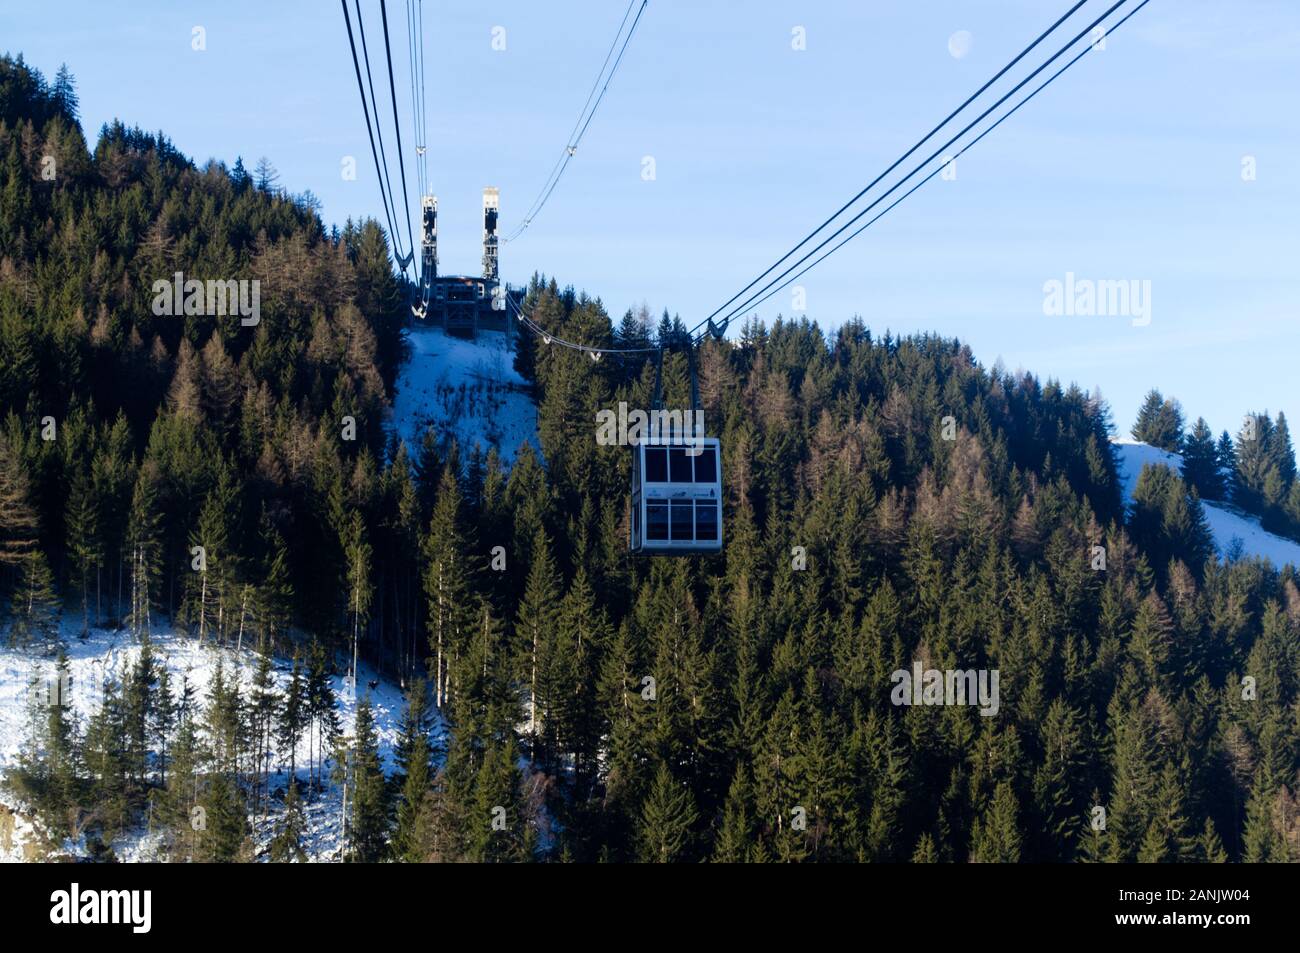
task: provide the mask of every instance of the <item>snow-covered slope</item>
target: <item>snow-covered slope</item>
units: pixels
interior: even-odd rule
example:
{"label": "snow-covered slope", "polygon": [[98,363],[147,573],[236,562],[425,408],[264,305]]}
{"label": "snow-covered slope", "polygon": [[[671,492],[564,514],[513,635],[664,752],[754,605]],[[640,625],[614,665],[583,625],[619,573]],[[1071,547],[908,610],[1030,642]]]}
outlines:
{"label": "snow-covered slope", "polygon": [[[1258,520],[1226,504],[1202,501],[1205,516],[1220,555],[1226,555],[1234,549],[1234,543],[1239,541],[1241,554],[1265,557],[1279,567],[1288,564],[1300,566],[1300,543],[1277,536],[1262,529]],[[1182,457],[1130,438],[1119,438],[1112,441],[1116,451],[1125,503],[1130,504],[1143,467],[1149,464],[1164,464],[1181,474]]]}
{"label": "snow-covered slope", "polygon": [[[128,633],[94,629],[84,642],[79,637],[80,619],[64,616],[64,639],[70,662],[71,682],[70,703],[80,730],[101,702],[100,687],[104,678],[120,680],[128,665],[139,656],[139,642]],[[200,708],[205,706],[218,658],[228,676],[237,673],[245,690],[250,689],[258,658],[250,648],[202,646],[187,635],[163,632],[153,635],[154,654],[169,670],[173,692],[179,691],[183,677],[195,688]],[[54,659],[32,649],[19,649],[0,646],[0,772],[15,765],[27,729],[29,693],[33,679],[50,679],[54,670]],[[385,772],[391,772],[404,702],[400,688],[361,663],[359,690],[370,697]],[[314,859],[329,859],[337,849],[341,791],[331,789],[303,805],[308,825],[305,847]],[[152,860],[159,842],[136,830],[111,845],[120,860]],[[350,735],[355,725],[355,704],[342,676],[332,677],[342,731]],[[0,804],[14,811],[20,828],[31,823],[11,794],[0,787]],[[295,752],[299,778],[306,781],[310,741],[305,736]],[[289,679],[291,661],[276,657],[274,667],[277,689],[282,691]],[[23,838],[12,838],[8,851],[0,842],[0,860],[22,860]],[[254,840],[262,847],[269,841],[276,815],[273,810],[270,824],[257,826]],[[271,777],[272,792],[286,788],[289,772],[282,769]],[[68,844],[64,849],[75,854],[80,845]]]}
{"label": "snow-covered slope", "polygon": [[506,465],[511,462],[524,442],[531,442],[537,450],[537,410],[529,395],[527,384],[513,368],[513,352],[502,332],[484,331],[472,341],[450,336],[435,328],[418,326],[409,332],[412,358],[402,367],[396,386],[393,425],[413,453],[426,426],[432,426],[440,439],[455,437],[465,455],[478,443],[485,450],[495,446]]}

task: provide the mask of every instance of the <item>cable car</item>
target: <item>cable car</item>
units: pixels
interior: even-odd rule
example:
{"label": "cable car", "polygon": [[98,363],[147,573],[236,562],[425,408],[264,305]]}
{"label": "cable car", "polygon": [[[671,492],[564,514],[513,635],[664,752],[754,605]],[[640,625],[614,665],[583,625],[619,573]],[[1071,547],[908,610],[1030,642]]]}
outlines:
{"label": "cable car", "polygon": [[659,437],[640,441],[633,449],[630,531],[629,548],[632,553],[648,555],[684,555],[721,552],[723,539],[720,441],[716,438],[701,438],[689,442]]}

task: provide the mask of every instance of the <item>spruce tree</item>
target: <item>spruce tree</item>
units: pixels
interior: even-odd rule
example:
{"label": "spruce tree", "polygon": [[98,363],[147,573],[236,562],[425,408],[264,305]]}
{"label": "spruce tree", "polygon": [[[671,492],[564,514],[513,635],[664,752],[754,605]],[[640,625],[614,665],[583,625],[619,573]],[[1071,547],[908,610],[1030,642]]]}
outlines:
{"label": "spruce tree", "polygon": [[68,550],[75,571],[81,594],[82,624],[83,636],[87,635],[91,626],[91,618],[89,594],[91,573],[98,571],[103,559],[103,543],[100,534],[100,518],[98,502],[89,472],[80,469],[74,477],[69,492],[65,520]]}
{"label": "spruce tree", "polygon": [[1225,863],[1229,860],[1227,853],[1217,833],[1213,820],[1207,816],[1204,828],[1197,842],[1197,860],[1203,863]]}
{"label": "spruce tree", "polygon": [[1237,466],[1236,448],[1229,432],[1225,430],[1221,434],[1217,443],[1215,453],[1218,470],[1224,483],[1225,489],[1224,499],[1235,498],[1235,478]]}
{"label": "spruce tree", "polygon": [[83,749],[83,759],[91,776],[89,796],[95,807],[92,824],[108,840],[126,825],[128,818],[127,748],[125,715],[118,684],[106,678],[102,686],[100,706],[89,718]]}
{"label": "spruce tree", "polygon": [[300,654],[295,648],[289,679],[276,715],[275,728],[275,742],[282,761],[287,758],[291,786],[296,783],[297,749],[310,717],[307,682],[305,678]]}
{"label": "spruce tree", "polygon": [[544,531],[539,531],[533,541],[532,558],[515,629],[519,640],[518,655],[521,661],[520,679],[525,686],[529,714],[528,729],[532,757],[548,764],[553,754],[552,744],[542,744],[541,729],[547,728],[547,740],[553,742],[553,733],[550,719],[558,690],[553,664],[556,660],[553,650],[560,596],[560,583],[550,550],[550,543]]}
{"label": "spruce tree", "polygon": [[233,774],[223,770],[217,770],[205,778],[198,805],[202,810],[197,842],[196,859],[212,863],[229,863],[239,861],[248,851],[249,830],[244,799]]}
{"label": "spruce tree", "polygon": [[975,861],[985,863],[1015,863],[1021,860],[1022,837],[1018,821],[1019,808],[1015,793],[1009,781],[1003,781],[997,785],[992,801],[983,818],[976,823],[972,845],[972,856]]}
{"label": "spruce tree", "polygon": [[520,788],[520,774],[516,764],[518,753],[512,737],[501,744],[493,744],[484,752],[481,766],[474,781],[474,790],[465,821],[468,826],[467,848],[469,859],[481,863],[519,862],[529,859],[534,843],[532,829],[525,815],[525,807]]}
{"label": "spruce tree", "polygon": [[283,813],[277,825],[276,833],[270,844],[270,858],[273,863],[304,863],[309,859],[302,843],[307,828],[296,779],[291,776],[286,793]]}
{"label": "spruce tree", "polygon": [[1181,408],[1176,401],[1164,398],[1157,389],[1149,391],[1140,410],[1132,432],[1134,438],[1166,451],[1179,452],[1182,443],[1184,423]]}
{"label": "spruce tree", "polygon": [[10,644],[24,646],[35,641],[49,647],[58,640],[58,625],[59,603],[54,584],[54,580],[43,551],[32,549],[20,561],[18,581],[11,596],[9,636]]}
{"label": "spruce tree", "polygon": [[254,772],[253,813],[264,816],[266,802],[269,798],[269,776],[275,741],[277,714],[280,707],[280,698],[276,689],[270,649],[264,639],[259,648],[248,713],[252,738]]}
{"label": "spruce tree", "polygon": [[695,827],[698,815],[694,799],[690,790],[675,779],[665,763],[660,762],[647,797],[642,807],[638,835],[640,859],[644,862],[657,863],[683,862],[692,859]]}
{"label": "spruce tree", "polygon": [[1198,418],[1183,446],[1182,457],[1182,476],[1185,482],[1197,492],[1202,499],[1223,500],[1225,495],[1225,485],[1212,432],[1203,418]]}
{"label": "spruce tree", "polygon": [[444,469],[423,550],[425,560],[424,589],[426,598],[431,672],[435,704],[440,708],[448,698],[450,663],[473,623],[472,587],[473,561],[462,521],[460,489],[451,465]]}
{"label": "spruce tree", "polygon": [[313,783],[319,784],[323,773],[324,752],[333,748],[340,729],[336,697],[332,686],[328,654],[323,644],[314,640],[311,648],[306,685],[306,699],[308,719],[309,742],[314,741],[309,767],[313,773]]}
{"label": "spruce tree", "polygon": [[357,704],[354,736],[349,756],[350,812],[348,858],[356,862],[374,862],[383,858],[387,848],[388,813],[386,784],[381,765],[373,712],[368,694]]}
{"label": "spruce tree", "polygon": [[36,513],[31,504],[30,478],[21,457],[19,442],[16,437],[0,430],[0,569],[11,569],[22,566],[37,545],[38,521]]}

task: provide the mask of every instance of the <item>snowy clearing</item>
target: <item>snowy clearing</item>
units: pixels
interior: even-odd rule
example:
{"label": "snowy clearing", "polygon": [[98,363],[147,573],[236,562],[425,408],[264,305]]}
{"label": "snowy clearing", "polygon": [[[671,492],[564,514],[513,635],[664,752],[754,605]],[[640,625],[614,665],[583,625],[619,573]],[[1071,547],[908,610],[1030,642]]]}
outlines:
{"label": "snowy clearing", "polygon": [[[1231,552],[1235,541],[1239,541],[1243,555],[1263,557],[1279,567],[1289,564],[1300,566],[1300,544],[1265,531],[1254,517],[1245,514],[1228,504],[1202,501],[1205,516],[1220,556],[1225,556]],[[1125,503],[1130,505],[1143,466],[1164,464],[1181,474],[1182,462],[1181,456],[1129,438],[1118,438],[1111,441],[1116,451]]]}
{"label": "snowy clearing", "polygon": [[[103,678],[120,680],[128,665],[138,657],[141,646],[129,632],[92,629],[86,641],[80,638],[81,619],[66,614],[62,625],[71,676],[70,704],[80,731],[100,703]],[[173,693],[180,691],[182,677],[194,686],[200,708],[204,707],[219,658],[228,676],[238,673],[244,691],[250,690],[258,655],[249,647],[202,645],[186,634],[163,631],[152,636],[155,657],[170,673]],[[35,648],[22,649],[0,646],[0,773],[15,765],[27,731],[28,696],[33,679],[51,677],[56,659]],[[359,691],[370,696],[384,771],[391,774],[404,701],[401,689],[362,662],[359,668]],[[341,791],[331,785],[321,794],[302,804],[307,826],[303,846],[314,860],[330,860],[338,853]],[[6,845],[0,836],[0,862],[23,860],[23,846],[31,841],[31,821],[11,794],[0,787],[0,804],[12,811],[14,829]],[[142,827],[119,838],[111,845],[120,861],[154,860],[161,840]],[[336,674],[331,679],[343,734],[354,730],[356,705],[348,691],[345,678]],[[254,823],[254,840],[260,852],[269,843],[280,809],[279,796],[266,824]],[[287,760],[278,751],[270,784],[274,795],[282,795],[288,781]],[[276,656],[273,666],[277,691],[283,691],[290,677],[291,659]],[[297,776],[306,781],[310,742],[305,736],[296,750]],[[84,851],[84,843],[64,843],[65,852],[76,855]]]}
{"label": "snowy clearing", "polygon": [[485,450],[495,446],[505,465],[510,465],[525,441],[537,448],[537,409],[530,396],[528,385],[513,367],[514,353],[502,332],[481,331],[473,341],[454,337],[430,326],[410,329],[411,358],[402,368],[397,381],[393,413],[394,430],[414,453],[424,428],[432,426],[440,439],[455,438],[465,456],[478,444]]}

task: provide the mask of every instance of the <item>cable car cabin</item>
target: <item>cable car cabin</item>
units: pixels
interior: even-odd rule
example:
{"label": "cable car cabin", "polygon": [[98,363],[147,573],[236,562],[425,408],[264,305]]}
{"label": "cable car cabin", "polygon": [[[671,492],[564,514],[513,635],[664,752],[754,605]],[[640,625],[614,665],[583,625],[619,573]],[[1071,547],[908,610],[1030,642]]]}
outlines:
{"label": "cable car cabin", "polygon": [[[662,440],[643,441],[633,447],[630,536],[631,553],[651,555],[714,553],[722,550],[722,533],[720,445],[718,438],[702,438],[690,445]],[[688,450],[698,450],[697,456],[691,456]]]}

